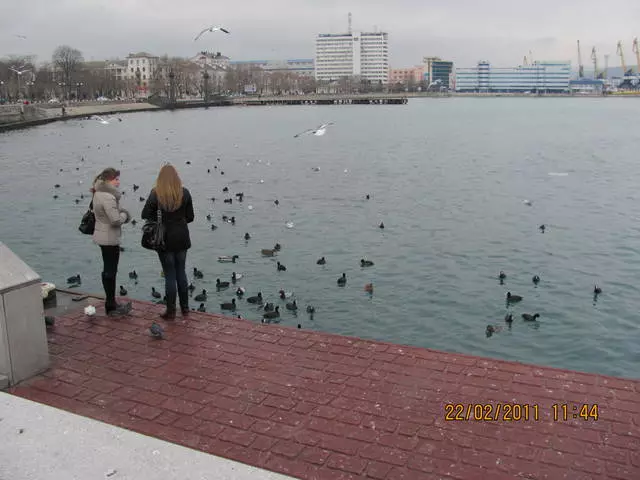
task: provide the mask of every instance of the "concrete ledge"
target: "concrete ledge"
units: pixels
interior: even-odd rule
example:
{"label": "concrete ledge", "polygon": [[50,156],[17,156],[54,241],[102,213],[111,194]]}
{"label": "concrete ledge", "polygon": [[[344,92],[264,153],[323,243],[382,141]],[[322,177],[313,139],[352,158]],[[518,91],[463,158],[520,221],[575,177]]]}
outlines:
{"label": "concrete ledge", "polygon": [[255,479],[286,480],[288,477],[149,437],[7,394],[0,393],[0,478],[16,480],[98,479],[105,478],[116,480],[195,479]]}

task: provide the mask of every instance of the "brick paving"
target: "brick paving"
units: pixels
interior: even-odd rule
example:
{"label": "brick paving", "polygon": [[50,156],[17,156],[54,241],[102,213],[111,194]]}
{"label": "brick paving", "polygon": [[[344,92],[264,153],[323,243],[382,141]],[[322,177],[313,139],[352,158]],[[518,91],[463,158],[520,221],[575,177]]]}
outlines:
{"label": "brick paving", "polygon": [[[60,317],[48,333],[52,365],[47,372],[11,389],[13,394],[195,449],[303,479],[494,479],[640,479],[640,381],[595,375],[358,339],[273,325],[264,325],[217,315],[193,313],[189,321],[159,322],[161,306],[135,301],[132,316],[118,321],[98,316],[90,321],[79,308]],[[468,405],[494,405],[494,411],[478,414],[494,416],[497,404],[529,404],[529,420],[480,420],[445,421],[446,404],[459,404],[465,418]],[[599,405],[599,419],[573,419],[572,405]],[[152,339],[147,329],[154,320],[165,327],[165,340]],[[552,404],[568,404],[568,420],[552,419]],[[533,405],[538,405],[539,420],[533,418]]]}

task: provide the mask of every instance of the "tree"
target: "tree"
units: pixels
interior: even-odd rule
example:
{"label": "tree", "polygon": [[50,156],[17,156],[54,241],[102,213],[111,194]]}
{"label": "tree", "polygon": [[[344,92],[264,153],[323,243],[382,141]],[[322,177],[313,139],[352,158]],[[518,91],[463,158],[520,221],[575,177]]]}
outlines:
{"label": "tree", "polygon": [[69,94],[74,75],[84,61],[82,53],[78,50],[66,45],[58,46],[52,55],[52,60],[56,68],[61,75],[61,81],[65,84],[67,91],[67,98],[69,98]]}

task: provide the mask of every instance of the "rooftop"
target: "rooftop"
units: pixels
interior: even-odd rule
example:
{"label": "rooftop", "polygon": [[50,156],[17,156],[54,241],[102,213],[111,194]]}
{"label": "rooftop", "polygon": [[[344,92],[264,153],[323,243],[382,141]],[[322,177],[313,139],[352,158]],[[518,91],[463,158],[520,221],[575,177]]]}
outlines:
{"label": "rooftop", "polygon": [[[102,317],[102,301],[93,300],[99,315],[91,319],[84,315],[81,302],[61,312],[48,334],[52,366],[48,371],[10,390],[15,395],[198,450],[303,479],[371,478],[376,479],[535,479],[584,478],[623,479],[640,478],[640,381],[549,368],[366,340],[194,312],[187,321],[160,322],[158,314],[163,307],[135,300],[131,317],[119,320]],[[152,339],[148,330],[154,320],[166,330],[164,340]]]}

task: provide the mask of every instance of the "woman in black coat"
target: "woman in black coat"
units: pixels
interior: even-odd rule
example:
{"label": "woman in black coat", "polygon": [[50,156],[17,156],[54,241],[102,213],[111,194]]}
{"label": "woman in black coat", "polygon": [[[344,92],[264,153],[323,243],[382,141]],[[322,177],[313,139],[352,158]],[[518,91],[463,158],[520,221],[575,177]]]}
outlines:
{"label": "woman in black coat", "polygon": [[192,199],[188,190],[183,186],[176,170],[172,165],[167,164],[160,169],[155,186],[151,191],[142,212],[141,217],[147,220],[156,220],[158,208],[161,212],[162,222],[165,227],[165,250],[158,252],[165,278],[166,311],[160,316],[167,320],[175,319],[176,313],[176,297],[179,297],[181,311],[183,316],[189,315],[188,294],[188,282],[186,272],[186,259],[187,251],[191,246],[188,224],[194,221],[194,213]]}

